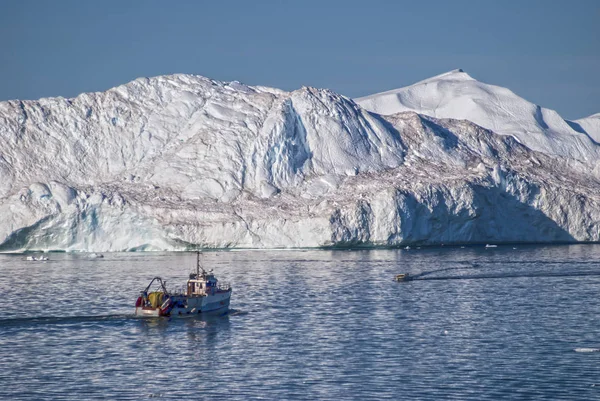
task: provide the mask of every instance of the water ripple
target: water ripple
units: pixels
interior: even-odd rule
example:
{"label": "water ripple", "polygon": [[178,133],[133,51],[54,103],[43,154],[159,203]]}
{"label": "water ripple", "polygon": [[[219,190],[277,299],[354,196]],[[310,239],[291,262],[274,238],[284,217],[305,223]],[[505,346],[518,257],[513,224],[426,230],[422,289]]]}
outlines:
{"label": "water ripple", "polygon": [[[600,399],[600,306],[597,300],[600,283],[594,260],[600,260],[600,245],[552,247],[500,247],[492,249],[459,248],[414,250],[243,252],[206,253],[206,265],[213,266],[218,276],[234,285],[231,314],[220,317],[181,319],[137,319],[132,316],[133,304],[138,293],[154,275],[162,275],[172,284],[184,282],[195,255],[181,254],[106,254],[104,259],[90,260],[83,255],[51,254],[48,263],[25,262],[21,255],[0,255],[0,292],[4,297],[0,333],[0,399],[72,400],[209,399],[226,397],[232,400],[338,400],[342,399],[489,400],[539,399],[566,400]],[[398,284],[391,279],[402,271],[424,279]]]}

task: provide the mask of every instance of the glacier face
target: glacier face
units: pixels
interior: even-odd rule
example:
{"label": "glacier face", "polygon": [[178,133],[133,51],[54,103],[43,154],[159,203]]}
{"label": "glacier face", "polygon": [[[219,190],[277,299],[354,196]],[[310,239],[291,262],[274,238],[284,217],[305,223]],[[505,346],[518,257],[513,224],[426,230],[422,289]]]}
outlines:
{"label": "glacier face", "polygon": [[[495,98],[516,96],[455,72],[430,79],[438,82],[433,89],[411,91],[411,104],[428,105],[438,95],[438,108],[453,111],[448,119],[444,113],[417,112],[388,100],[385,94],[355,101],[327,90],[306,87],[290,92],[232,82],[225,83],[187,74],[140,79],[101,93],[86,93],[72,99],[55,98],[0,103],[0,250],[46,249],[101,251],[183,249],[196,246],[262,248],[341,246],[386,246],[447,243],[600,241],[600,192],[597,144],[589,132],[598,126],[595,115],[570,124],[542,109],[545,127],[510,126],[493,101],[485,106],[481,93],[467,85],[460,96],[452,83],[449,91],[440,89],[439,80],[460,80],[496,93]],[[479,125],[462,117],[453,103],[469,96],[480,109]]]}

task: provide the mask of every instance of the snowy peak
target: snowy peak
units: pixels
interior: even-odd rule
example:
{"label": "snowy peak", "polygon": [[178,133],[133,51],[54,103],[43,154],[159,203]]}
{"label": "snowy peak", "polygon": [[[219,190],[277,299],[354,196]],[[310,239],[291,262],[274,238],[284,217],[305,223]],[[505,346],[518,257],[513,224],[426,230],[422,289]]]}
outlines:
{"label": "snowy peak", "polygon": [[576,120],[572,123],[578,124],[573,128],[575,129],[587,133],[592,139],[598,143],[600,143],[600,113],[597,113],[582,119]]}
{"label": "snowy peak", "polygon": [[[386,115],[393,114],[400,111],[408,111],[406,110],[396,110],[389,105],[380,101],[380,97],[386,97],[389,103],[393,103],[392,97],[397,96],[401,96],[406,91],[406,87],[403,87],[359,98],[353,99],[367,109],[366,105],[372,106],[372,108],[383,107],[379,112],[369,109],[371,111]],[[420,81],[411,86],[414,87],[421,85],[434,84],[440,81],[464,81],[475,80],[461,69],[456,69],[451,71]],[[392,112],[386,112],[386,106],[390,106],[388,110]]]}
{"label": "snowy peak", "polygon": [[[460,70],[455,70],[419,82],[407,87],[355,99],[358,104],[370,111],[384,115],[389,115],[406,111],[411,111],[437,118],[448,118],[468,120],[500,134],[513,136],[531,149],[581,160],[598,160],[600,150],[594,141],[590,139],[591,134],[584,130],[576,130],[554,111],[539,106],[527,101],[506,88],[479,82]],[[582,127],[588,125],[585,120]]]}
{"label": "snowy peak", "polygon": [[475,80],[471,76],[462,69],[455,69],[426,79],[418,82],[413,85],[416,85],[434,82],[442,80],[449,81],[462,81]]}

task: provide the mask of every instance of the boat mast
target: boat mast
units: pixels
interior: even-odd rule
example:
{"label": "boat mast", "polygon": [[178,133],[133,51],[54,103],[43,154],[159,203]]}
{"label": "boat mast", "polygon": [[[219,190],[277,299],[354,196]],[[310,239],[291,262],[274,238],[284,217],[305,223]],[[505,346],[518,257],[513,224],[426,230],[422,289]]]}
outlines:
{"label": "boat mast", "polygon": [[200,274],[199,276],[200,266],[200,253],[201,252],[197,251],[197,259],[196,280],[200,280]]}

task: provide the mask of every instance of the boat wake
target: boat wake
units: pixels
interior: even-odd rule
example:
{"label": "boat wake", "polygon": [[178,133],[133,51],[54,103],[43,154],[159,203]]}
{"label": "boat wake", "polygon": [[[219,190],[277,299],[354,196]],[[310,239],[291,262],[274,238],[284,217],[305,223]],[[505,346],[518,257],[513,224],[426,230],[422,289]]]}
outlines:
{"label": "boat wake", "polygon": [[50,324],[54,325],[71,324],[90,322],[101,322],[121,320],[126,320],[135,318],[134,314],[108,314],[106,315],[72,316],[55,316],[21,317],[0,319],[0,328],[15,326],[30,325],[41,324],[46,325]]}
{"label": "boat wake", "polygon": [[227,314],[229,316],[243,316],[249,314],[249,312],[235,309],[230,309]]}
{"label": "boat wake", "polygon": [[[97,323],[122,321],[143,320],[147,320],[147,318],[136,316],[132,313],[128,314],[113,314],[99,315],[77,316],[46,316],[24,317],[20,317],[0,319],[0,328],[5,328],[18,326],[41,325],[65,325],[83,323]],[[194,315],[193,318],[198,319],[204,319],[217,318],[225,316],[242,316],[249,313],[246,311],[232,309],[224,313],[218,314],[208,314]],[[166,319],[169,321],[172,319]]]}
{"label": "boat wake", "polygon": [[600,276],[600,272],[593,271],[557,272],[534,272],[512,273],[501,273],[481,274],[457,276],[429,276],[430,274],[456,269],[455,267],[451,269],[443,269],[436,271],[419,274],[412,277],[407,281],[428,280],[464,280],[487,279],[527,278],[535,278],[564,277],[579,277]]}

